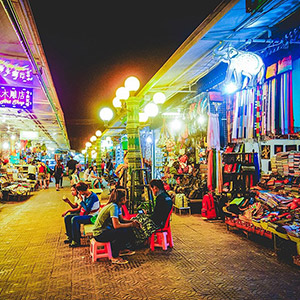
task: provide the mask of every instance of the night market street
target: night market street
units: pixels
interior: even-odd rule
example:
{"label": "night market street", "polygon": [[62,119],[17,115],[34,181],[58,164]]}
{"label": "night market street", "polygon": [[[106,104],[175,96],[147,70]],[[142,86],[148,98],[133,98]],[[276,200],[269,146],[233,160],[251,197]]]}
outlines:
{"label": "night market street", "polygon": [[[58,193],[52,185],[49,190],[37,191],[25,202],[0,202],[1,215],[0,224],[1,228],[0,271],[0,299],[10,300],[17,299],[120,299],[162,299],[166,300],[199,299],[299,299],[300,279],[300,269],[294,265],[279,261],[271,248],[247,239],[244,235],[232,232],[226,232],[226,225],[220,221],[206,222],[198,215],[177,215],[173,212],[171,225],[175,248],[164,251],[156,248],[153,253],[148,249],[137,250],[135,255],[128,257],[129,265],[113,265],[105,259],[93,263],[89,255],[89,247],[71,249],[63,243],[65,238],[62,214],[68,207],[62,200],[63,195],[70,195],[69,187],[64,187]],[[89,244],[83,238],[83,244]]]}

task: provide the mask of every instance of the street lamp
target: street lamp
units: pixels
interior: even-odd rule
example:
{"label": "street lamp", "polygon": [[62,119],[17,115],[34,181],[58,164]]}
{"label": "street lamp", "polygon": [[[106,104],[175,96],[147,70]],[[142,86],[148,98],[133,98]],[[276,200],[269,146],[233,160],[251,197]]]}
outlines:
{"label": "street lamp", "polygon": [[148,117],[153,117],[157,116],[157,115],[159,111],[158,106],[154,103],[149,103],[145,106],[144,111]]}
{"label": "street lamp", "polygon": [[129,98],[130,94],[129,90],[128,89],[124,87],[121,87],[117,89],[116,93],[116,97],[120,100],[127,100]]}
{"label": "street lamp", "polygon": [[101,140],[100,138],[102,134],[103,133],[99,130],[97,130],[96,133],[95,132],[97,138],[96,139],[97,156],[96,159],[97,170],[100,175],[101,171]]}
{"label": "street lamp", "polygon": [[105,107],[101,109],[99,113],[100,118],[103,120],[105,125],[107,125],[109,121],[113,118],[113,112],[110,108],[106,107]]}
{"label": "street lamp", "polygon": [[121,108],[122,107],[122,103],[118,97],[115,97],[113,100],[113,106],[116,108]]}
{"label": "street lamp", "polygon": [[155,93],[153,97],[153,102],[156,104],[163,104],[165,102],[166,98],[166,96],[161,92],[157,92],[159,93]]}
{"label": "street lamp", "polygon": [[129,91],[136,91],[138,90],[140,86],[140,82],[139,81],[136,77],[132,76],[128,77],[125,81],[125,88]]}

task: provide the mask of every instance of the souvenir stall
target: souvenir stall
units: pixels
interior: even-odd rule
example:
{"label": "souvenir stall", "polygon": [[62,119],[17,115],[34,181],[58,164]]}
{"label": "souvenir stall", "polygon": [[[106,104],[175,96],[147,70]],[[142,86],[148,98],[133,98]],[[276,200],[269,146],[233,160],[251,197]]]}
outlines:
{"label": "souvenir stall", "polygon": [[205,102],[200,102],[197,96],[197,99],[189,99],[183,107],[176,108],[176,112],[169,112],[163,115],[163,124],[157,133],[158,139],[156,143],[156,166],[158,165],[157,158],[161,160],[161,178],[165,183],[165,187],[169,192],[172,195],[176,211],[180,213],[184,211],[191,212],[200,213],[200,203],[203,195],[206,191],[207,187],[206,178],[207,180],[207,172],[206,135],[207,119],[204,113],[206,106]]}
{"label": "souvenir stall", "polygon": [[[300,212],[299,175],[300,147],[299,130],[299,117],[293,108],[298,106],[299,94],[296,77],[299,73],[299,53],[294,46],[274,54],[264,54],[264,62],[258,55],[230,49],[230,51],[237,51],[237,57],[248,56],[248,60],[257,61],[257,74],[250,75],[246,73],[233,74],[230,69],[230,63],[227,71],[227,75],[223,84],[229,84],[230,80],[234,80],[237,91],[229,95],[224,95],[224,101],[227,108],[226,119],[227,117],[228,143],[223,155],[223,193],[229,194],[227,205],[223,209],[226,215],[225,221],[228,226],[240,229],[247,233],[257,234],[274,240],[274,250],[291,249],[290,254],[295,264],[300,264]],[[293,29],[288,36],[295,38]]]}

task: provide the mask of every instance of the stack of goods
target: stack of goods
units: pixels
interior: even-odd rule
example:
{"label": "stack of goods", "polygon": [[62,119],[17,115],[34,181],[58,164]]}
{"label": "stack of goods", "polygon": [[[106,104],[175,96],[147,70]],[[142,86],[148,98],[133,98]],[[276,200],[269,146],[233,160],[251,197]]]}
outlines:
{"label": "stack of goods", "polygon": [[294,176],[299,177],[300,175],[300,152],[295,152],[294,155]]}
{"label": "stack of goods", "polygon": [[291,151],[289,152],[282,152],[278,153],[271,159],[271,163],[272,173],[277,173],[282,176],[290,176],[299,177],[300,175],[300,152],[295,151]]}
{"label": "stack of goods", "polygon": [[258,190],[256,193],[256,200],[263,203],[264,205],[268,206],[272,209],[280,205],[285,205],[291,202],[294,199],[291,197],[283,196],[281,195],[272,193],[268,191]]}
{"label": "stack of goods", "polygon": [[30,188],[30,184],[26,183],[14,183],[2,189],[3,192],[7,192],[8,194],[8,196],[18,197],[23,196],[28,196],[30,192],[31,186]]}
{"label": "stack of goods", "polygon": [[272,169],[277,169],[278,174],[282,176],[287,176],[288,174],[288,160],[289,152],[281,152],[276,154],[275,165]]}
{"label": "stack of goods", "polygon": [[273,193],[269,191],[265,191],[261,190],[256,187],[251,190],[249,199],[237,198],[231,201],[227,207],[223,208],[226,215],[225,222],[229,225],[270,238],[272,238],[272,233],[286,240],[290,240],[300,244],[300,198],[294,198]]}

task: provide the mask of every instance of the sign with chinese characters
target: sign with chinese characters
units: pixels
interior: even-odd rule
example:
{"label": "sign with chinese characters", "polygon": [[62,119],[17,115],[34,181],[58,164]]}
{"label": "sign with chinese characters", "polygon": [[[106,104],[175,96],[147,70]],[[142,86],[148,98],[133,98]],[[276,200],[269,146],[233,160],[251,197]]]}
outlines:
{"label": "sign with chinese characters", "polygon": [[33,89],[31,88],[19,87],[6,86],[0,85],[0,107],[18,108],[27,109],[32,109],[33,103]]}
{"label": "sign with chinese characters", "polygon": [[11,61],[5,60],[0,58],[0,76],[4,78],[5,79],[12,80],[16,82],[23,83],[31,83],[33,80],[33,75],[31,67],[28,64],[28,62],[23,62],[13,63],[13,61]]}

